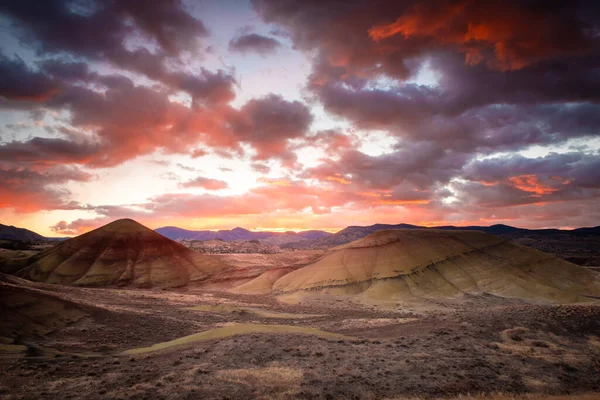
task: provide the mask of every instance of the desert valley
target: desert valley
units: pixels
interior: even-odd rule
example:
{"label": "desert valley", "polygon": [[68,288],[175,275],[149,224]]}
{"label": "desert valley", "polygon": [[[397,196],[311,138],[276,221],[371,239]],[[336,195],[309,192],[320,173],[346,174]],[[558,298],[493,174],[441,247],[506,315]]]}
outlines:
{"label": "desert valley", "polygon": [[134,399],[281,400],[600,400],[600,0],[0,0],[0,400]]}
{"label": "desert valley", "polygon": [[[600,392],[600,275],[593,266],[581,266],[482,230],[372,227],[351,227],[339,234],[291,242],[301,249],[275,247],[266,240],[225,237],[204,241],[179,239],[191,249],[129,219],[122,219],[72,239],[46,242],[26,237],[24,242],[6,238],[1,252],[0,305],[0,394],[7,399],[48,398],[423,398],[490,395],[494,398],[595,398]],[[552,243],[556,235],[577,235],[579,243],[598,241],[598,227],[583,232],[554,232],[545,242]],[[329,247],[313,242],[328,238],[336,243]]]}

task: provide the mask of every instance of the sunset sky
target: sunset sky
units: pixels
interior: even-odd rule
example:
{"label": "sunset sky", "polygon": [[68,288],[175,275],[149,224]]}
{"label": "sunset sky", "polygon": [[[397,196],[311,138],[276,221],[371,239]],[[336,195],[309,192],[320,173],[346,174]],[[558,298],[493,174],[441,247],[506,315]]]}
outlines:
{"label": "sunset sky", "polygon": [[508,224],[527,228],[600,226],[600,4],[596,1],[443,1],[318,0],[180,1],[9,0],[0,2],[0,223],[28,228],[48,237],[79,234],[118,218],[130,217],[153,228],[170,225],[191,229],[321,229],[333,231],[349,226],[379,223],[410,223],[426,225]]}

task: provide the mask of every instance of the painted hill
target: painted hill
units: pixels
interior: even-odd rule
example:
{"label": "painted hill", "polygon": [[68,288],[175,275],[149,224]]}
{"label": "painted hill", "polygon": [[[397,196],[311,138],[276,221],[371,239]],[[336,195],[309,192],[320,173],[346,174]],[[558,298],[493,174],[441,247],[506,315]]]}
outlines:
{"label": "painted hill", "polygon": [[170,226],[156,229],[157,232],[166,237],[173,240],[183,239],[188,240],[201,240],[203,241],[219,239],[225,241],[239,241],[264,240],[270,244],[277,245],[282,243],[295,242],[305,240],[317,240],[331,235],[330,233],[322,231],[314,230],[299,232],[281,232],[259,231],[252,231],[239,227],[229,230],[220,230],[216,231],[204,230],[196,231]]}
{"label": "painted hill", "polygon": [[130,219],[121,219],[87,233],[63,242],[31,258],[28,266],[16,272],[16,275],[34,281],[81,286],[131,285],[137,287],[176,287],[205,280],[225,269],[224,263],[212,256],[197,253],[157,233]]}
{"label": "painted hill", "polygon": [[289,293],[298,291],[353,295],[380,300],[399,300],[421,298],[457,297],[466,294],[490,294],[502,297],[564,303],[589,300],[600,295],[600,275],[550,255],[480,231],[416,229],[378,231],[362,239],[331,249],[330,253],[314,263],[283,276],[273,284],[273,291],[281,293]]}
{"label": "painted hill", "polygon": [[265,271],[257,277],[241,285],[235,287],[230,290],[234,293],[251,294],[263,294],[270,293],[273,288],[273,284],[282,277],[291,272],[297,269],[297,267],[291,266],[289,267],[272,268]]}
{"label": "painted hill", "polygon": [[27,229],[21,228],[0,224],[0,239],[20,241],[21,242],[31,242],[46,241],[46,238],[34,232]]}

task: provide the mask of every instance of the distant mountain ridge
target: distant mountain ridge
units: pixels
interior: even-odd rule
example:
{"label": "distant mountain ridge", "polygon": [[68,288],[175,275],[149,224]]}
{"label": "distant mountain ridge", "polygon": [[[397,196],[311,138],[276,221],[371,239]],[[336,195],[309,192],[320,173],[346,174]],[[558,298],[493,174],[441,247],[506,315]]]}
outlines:
{"label": "distant mountain ridge", "polygon": [[292,232],[252,231],[239,227],[229,230],[212,231],[208,230],[189,230],[172,226],[162,227],[154,230],[162,235],[173,240],[183,239],[188,240],[211,240],[220,239],[224,241],[239,241],[260,240],[270,244],[291,248],[302,248],[331,247],[351,242],[362,238],[370,234],[381,230],[398,229],[422,229],[467,230],[475,230],[494,235],[529,234],[545,235],[554,234],[566,234],[578,236],[593,235],[600,235],[600,226],[592,227],[584,227],[571,230],[551,229],[532,229],[520,228],[502,224],[497,224],[489,226],[456,226],[448,225],[444,226],[428,227],[401,223],[403,224],[376,224],[368,226],[349,226],[333,234],[318,230],[311,230],[299,232]]}
{"label": "distant mountain ridge", "polygon": [[297,232],[290,231],[286,232],[256,231],[252,231],[239,227],[229,230],[220,230],[216,231],[204,230],[194,231],[196,230],[188,230],[172,226],[168,226],[155,229],[156,232],[170,239],[175,240],[181,239],[190,240],[203,240],[201,241],[220,239],[227,242],[240,240],[242,241],[257,240],[261,240],[274,245],[307,240],[316,240],[325,238],[333,234],[324,231],[312,230]]}
{"label": "distant mountain ridge", "polygon": [[527,234],[542,235],[547,235],[566,234],[574,236],[600,235],[600,226],[592,227],[585,227],[572,230],[548,229],[529,229],[513,227],[508,225],[498,224],[490,226],[466,226],[462,227],[452,226],[443,226],[429,227],[407,224],[376,224],[368,226],[349,226],[336,233],[324,238],[296,243],[286,243],[281,246],[285,248],[319,248],[332,247],[348,243],[365,237],[373,233],[381,230],[398,229],[438,229],[460,231],[471,230],[482,231],[489,234],[505,237],[510,239],[512,235],[523,235]]}
{"label": "distant mountain ridge", "polygon": [[41,235],[37,234],[37,233],[24,228],[20,228],[13,226],[11,226],[0,224],[0,239],[7,240],[13,240],[18,241],[25,242],[46,241],[47,239]]}

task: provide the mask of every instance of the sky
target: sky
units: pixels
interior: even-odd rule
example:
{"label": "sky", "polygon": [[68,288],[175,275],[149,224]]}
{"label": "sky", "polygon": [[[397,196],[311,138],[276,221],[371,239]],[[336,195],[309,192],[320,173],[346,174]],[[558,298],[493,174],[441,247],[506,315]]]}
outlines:
{"label": "sky", "polygon": [[174,226],[190,229],[322,230],[335,231],[350,225],[405,223],[424,225],[490,225],[500,223],[529,228],[600,226],[600,5],[597,1],[437,0],[308,0],[199,0],[105,0],[12,0],[0,2],[0,223],[31,229],[45,236],[73,236],[120,218],[132,218],[152,228]]}

